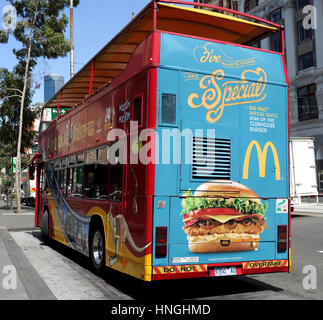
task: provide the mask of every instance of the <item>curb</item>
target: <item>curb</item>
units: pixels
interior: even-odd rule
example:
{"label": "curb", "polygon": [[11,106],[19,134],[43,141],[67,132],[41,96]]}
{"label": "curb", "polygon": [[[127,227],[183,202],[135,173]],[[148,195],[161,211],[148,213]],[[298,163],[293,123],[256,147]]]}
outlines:
{"label": "curb", "polygon": [[16,267],[17,273],[24,287],[26,292],[31,300],[56,300],[56,298],[49,288],[45,282],[31,264],[21,249],[12,238],[6,228],[0,227],[0,238],[3,242],[6,248],[13,265]]}
{"label": "curb", "polygon": [[[31,231],[35,231],[39,230],[38,228],[34,227],[24,227],[10,228],[11,227],[7,228],[8,232],[16,232]],[[1,225],[0,227],[1,229]]]}
{"label": "curb", "polygon": [[291,213],[292,218],[294,216],[303,216],[314,217],[321,218],[323,217],[323,213],[307,212],[302,212],[299,211]]}

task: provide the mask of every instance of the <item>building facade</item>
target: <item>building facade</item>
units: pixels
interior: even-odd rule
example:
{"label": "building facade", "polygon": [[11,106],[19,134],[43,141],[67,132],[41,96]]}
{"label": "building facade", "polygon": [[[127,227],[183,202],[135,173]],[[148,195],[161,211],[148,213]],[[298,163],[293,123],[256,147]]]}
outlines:
{"label": "building facade", "polygon": [[231,9],[235,10],[239,10],[239,0],[194,0],[194,2],[201,3],[209,4],[217,6]]}
{"label": "building facade", "polygon": [[44,77],[44,102],[46,103],[53,97],[55,93],[63,87],[64,83],[64,77],[60,75],[56,74],[49,74]]}
{"label": "building facade", "polygon": [[[290,82],[290,128],[291,136],[296,137],[315,137],[315,149],[318,179],[320,192],[323,192],[323,0],[241,0],[237,1],[229,0],[197,0],[196,2],[212,4],[238,10],[285,26],[285,43],[287,70]],[[270,50],[281,51],[281,43],[280,34],[278,34],[260,41],[259,47]]]}

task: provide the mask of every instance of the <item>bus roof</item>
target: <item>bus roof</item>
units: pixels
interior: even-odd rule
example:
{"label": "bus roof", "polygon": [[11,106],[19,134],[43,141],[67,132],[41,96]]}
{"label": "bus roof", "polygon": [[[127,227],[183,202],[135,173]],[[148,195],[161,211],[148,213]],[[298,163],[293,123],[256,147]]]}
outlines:
{"label": "bus roof", "polygon": [[[282,30],[280,26],[271,22],[236,11],[210,5],[193,2],[175,1],[166,1],[162,0],[151,2],[120,32],[102,49],[72,78],[45,104],[43,108],[64,108],[73,107],[79,104],[90,95],[101,88],[106,86],[126,68],[132,54],[140,43],[153,31],[161,31],[234,43],[244,45],[249,44],[266,36],[270,33]],[[217,10],[216,12],[205,9]]]}

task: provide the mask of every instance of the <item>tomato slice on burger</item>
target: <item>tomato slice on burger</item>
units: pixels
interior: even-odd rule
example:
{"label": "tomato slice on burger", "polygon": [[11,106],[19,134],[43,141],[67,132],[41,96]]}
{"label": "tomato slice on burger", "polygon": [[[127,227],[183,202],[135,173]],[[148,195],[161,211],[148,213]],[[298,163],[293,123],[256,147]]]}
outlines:
{"label": "tomato slice on burger", "polygon": [[208,209],[204,209],[198,210],[199,209],[193,210],[189,213],[184,214],[183,220],[197,218],[204,216],[210,216],[215,215],[213,216],[220,215],[241,215],[242,213],[237,210],[233,208],[206,208]]}
{"label": "tomato slice on burger", "polygon": [[[192,226],[192,225],[201,220],[205,220],[212,219],[212,215],[213,216],[216,221],[216,216],[232,216],[232,219],[235,219],[236,221],[240,221],[248,218],[252,218],[252,217],[260,219],[264,219],[263,216],[256,214],[244,214],[237,210],[233,208],[206,208],[208,209],[204,209],[198,210],[199,209],[193,210],[188,214],[184,214],[183,221],[186,227]],[[234,216],[237,216],[237,218],[234,218]]]}

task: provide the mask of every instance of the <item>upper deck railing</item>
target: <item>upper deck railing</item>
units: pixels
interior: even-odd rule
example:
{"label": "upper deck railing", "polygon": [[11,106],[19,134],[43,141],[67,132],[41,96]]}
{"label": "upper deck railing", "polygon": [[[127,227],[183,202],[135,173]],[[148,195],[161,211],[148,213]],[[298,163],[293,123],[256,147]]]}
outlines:
{"label": "upper deck railing", "polygon": [[284,52],[283,27],[275,23],[234,10],[206,4],[184,1],[161,0],[159,1],[153,0],[133,19],[72,78],[45,104],[42,111],[41,122],[43,119],[43,111],[47,108],[57,108],[59,113],[59,108],[72,108],[80,105],[83,101],[111,83],[111,81],[125,70],[133,53],[139,44],[150,34],[157,31],[172,33],[214,40],[223,41],[240,45],[248,45],[261,39],[272,33],[282,32],[282,52]]}
{"label": "upper deck railing", "polygon": [[235,16],[240,16],[255,21],[260,22],[265,24],[279,29],[284,28],[284,27],[280,25],[270,21],[242,12],[228,8],[226,8],[209,4],[185,1],[169,0],[160,0],[156,2],[162,3],[175,4],[184,5],[188,5],[200,8],[206,8],[218,11],[219,13],[224,12],[231,14]]}

